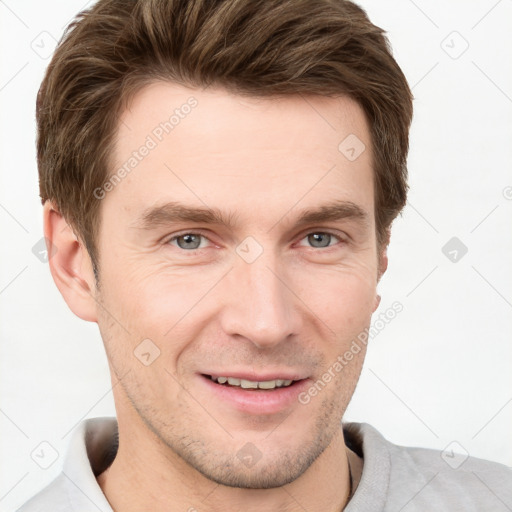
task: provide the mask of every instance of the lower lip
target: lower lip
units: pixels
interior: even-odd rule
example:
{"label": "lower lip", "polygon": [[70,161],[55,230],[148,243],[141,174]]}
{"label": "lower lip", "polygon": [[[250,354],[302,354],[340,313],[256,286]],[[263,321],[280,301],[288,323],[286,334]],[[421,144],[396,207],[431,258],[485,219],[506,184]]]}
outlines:
{"label": "lower lip", "polygon": [[204,375],[199,375],[200,379],[213,394],[220,399],[228,402],[233,406],[240,411],[252,414],[270,414],[282,411],[299,402],[298,395],[306,390],[309,384],[309,379],[305,379],[298,381],[287,387],[278,388],[271,390],[253,390],[219,384]]}

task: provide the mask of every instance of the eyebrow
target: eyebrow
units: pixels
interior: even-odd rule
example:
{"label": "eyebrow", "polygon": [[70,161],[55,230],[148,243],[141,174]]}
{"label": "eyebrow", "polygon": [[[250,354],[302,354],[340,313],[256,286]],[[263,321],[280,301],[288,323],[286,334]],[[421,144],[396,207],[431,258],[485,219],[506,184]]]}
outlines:
{"label": "eyebrow", "polygon": [[[236,226],[235,220],[237,216],[237,212],[230,212],[226,213],[216,208],[193,207],[174,201],[146,208],[131,227],[148,230],[178,222],[186,222],[221,225],[233,230]],[[362,207],[350,201],[339,200],[302,211],[295,223],[296,227],[314,223],[343,220],[348,219],[356,222],[363,227],[369,227],[369,215]]]}

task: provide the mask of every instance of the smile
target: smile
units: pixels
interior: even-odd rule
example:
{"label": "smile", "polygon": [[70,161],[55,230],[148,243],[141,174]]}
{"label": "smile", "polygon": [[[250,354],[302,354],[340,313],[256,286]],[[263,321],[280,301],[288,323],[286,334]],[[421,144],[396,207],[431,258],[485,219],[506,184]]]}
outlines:
{"label": "smile", "polygon": [[218,376],[207,376],[216,383],[228,386],[238,387],[255,390],[259,389],[266,390],[271,390],[277,388],[287,387],[296,381],[290,380],[279,379],[263,381],[254,381],[232,377]]}

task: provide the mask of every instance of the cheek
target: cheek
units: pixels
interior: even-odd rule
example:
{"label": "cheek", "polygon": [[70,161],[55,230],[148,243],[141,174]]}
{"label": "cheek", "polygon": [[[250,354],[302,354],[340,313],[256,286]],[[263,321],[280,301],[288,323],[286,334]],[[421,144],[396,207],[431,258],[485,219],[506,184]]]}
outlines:
{"label": "cheek", "polygon": [[158,322],[164,328],[170,328],[181,319],[190,314],[201,305],[201,299],[209,293],[219,278],[219,271],[202,271],[198,269],[191,272],[189,268],[185,271],[172,270],[162,266],[162,270],[155,270],[134,277],[134,286],[133,291],[137,298],[136,312],[138,317]]}
{"label": "cheek", "polygon": [[[158,348],[160,355],[158,361],[172,368],[174,362],[189,345],[193,343],[205,322],[212,314],[211,305],[217,303],[211,291],[219,277],[218,272],[206,272],[186,270],[170,269],[165,265],[139,265],[135,264],[128,269],[128,264],[123,271],[119,268],[113,271],[106,286],[109,290],[107,309],[112,312],[125,329],[116,329],[117,337],[114,345],[130,346],[130,350],[125,350],[125,354],[132,353],[143,340],[149,339]],[[117,279],[124,279],[123,287],[116,284]]]}
{"label": "cheek", "polygon": [[308,272],[294,273],[298,291],[297,295],[335,331],[351,332],[355,329],[365,327],[370,320],[374,304],[376,289],[376,279],[375,270],[372,265],[365,266],[360,263],[356,264],[320,269],[315,272]]}
{"label": "cheek", "polygon": [[130,320],[150,320],[164,315],[170,321],[172,317],[179,315],[182,309],[195,297],[197,288],[201,280],[193,277],[190,272],[186,273],[178,270],[169,268],[168,262],[151,262],[151,258],[143,255],[132,255],[125,253],[117,262],[111,258],[105,265],[105,290],[108,290],[108,298],[110,303],[115,305],[115,309]]}
{"label": "cheek", "polygon": [[[229,304],[230,291],[223,282],[216,290],[220,278],[227,270],[228,266],[170,266],[169,262],[135,253],[126,247],[121,257],[110,251],[104,265],[106,301],[109,309],[130,332],[143,337],[161,339],[174,334],[193,317],[200,321],[199,312],[208,317],[221,305]],[[281,269],[283,281],[289,284],[296,298],[290,296],[289,300],[298,302],[296,307],[310,309],[334,331],[349,333],[366,326],[365,322],[369,321],[374,303],[376,286],[376,262],[368,248],[364,248],[360,251],[348,253],[340,264],[313,264],[298,260]],[[240,295],[233,290],[233,297]],[[223,297],[217,296],[221,289]]]}

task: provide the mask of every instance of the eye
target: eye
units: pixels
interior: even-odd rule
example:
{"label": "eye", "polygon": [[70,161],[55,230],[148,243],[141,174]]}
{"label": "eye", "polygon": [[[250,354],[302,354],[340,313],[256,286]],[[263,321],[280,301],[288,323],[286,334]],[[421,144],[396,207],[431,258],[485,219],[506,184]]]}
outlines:
{"label": "eye", "polygon": [[310,233],[305,236],[302,240],[307,239],[311,246],[315,248],[326,248],[336,244],[329,244],[333,239],[337,239],[339,241],[344,242],[339,236],[329,232],[316,231]]}
{"label": "eye", "polygon": [[[206,245],[201,243],[203,240],[208,242],[208,238],[199,233],[193,232],[187,232],[175,235],[167,240],[165,243],[173,245],[180,249],[187,251],[194,251],[206,247]],[[337,244],[331,242],[337,240],[340,242],[345,242],[340,236],[333,233],[322,231],[314,231],[316,232],[311,232],[301,239],[301,241],[307,239],[310,244],[310,247],[323,249]]]}
{"label": "eye", "polygon": [[170,244],[172,242],[176,241],[178,248],[188,250],[196,250],[201,248],[201,239],[208,240],[205,236],[198,233],[189,232],[176,235],[169,239],[166,243]]}

